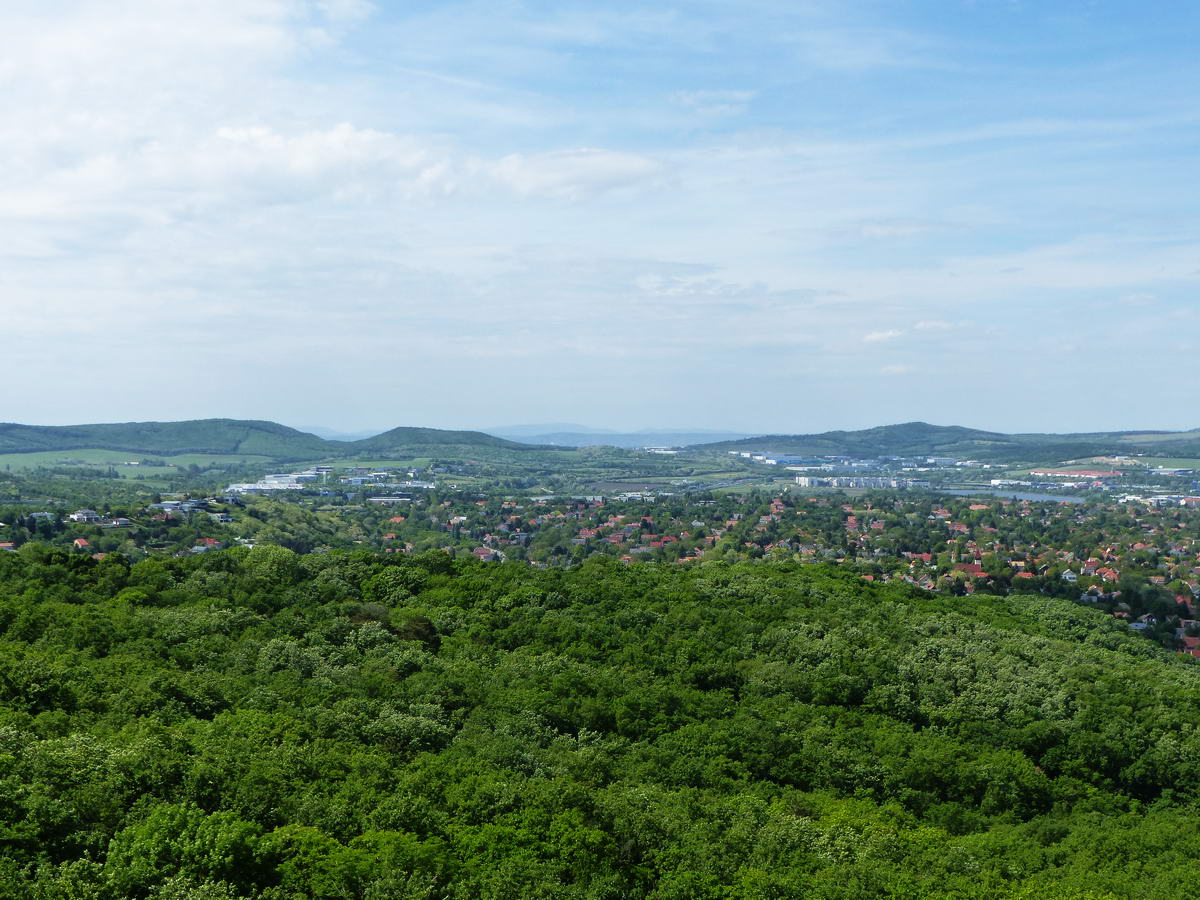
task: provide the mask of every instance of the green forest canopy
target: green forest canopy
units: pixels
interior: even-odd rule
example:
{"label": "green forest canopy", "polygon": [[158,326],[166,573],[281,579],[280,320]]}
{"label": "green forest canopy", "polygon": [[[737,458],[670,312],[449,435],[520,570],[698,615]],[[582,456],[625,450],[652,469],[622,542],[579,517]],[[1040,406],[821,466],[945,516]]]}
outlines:
{"label": "green forest canopy", "polygon": [[1197,777],[1200,772],[1200,668],[1158,650],[1111,619],[1068,603],[1031,596],[957,598],[929,595],[901,585],[873,586],[829,568],[776,563],[625,566],[597,559],[565,572],[452,559],[443,552],[389,560],[363,553],[298,555],[273,545],[128,565],[118,554],[99,561],[31,544],[0,557],[0,896],[18,898],[526,898],[1191,897],[1200,856]]}

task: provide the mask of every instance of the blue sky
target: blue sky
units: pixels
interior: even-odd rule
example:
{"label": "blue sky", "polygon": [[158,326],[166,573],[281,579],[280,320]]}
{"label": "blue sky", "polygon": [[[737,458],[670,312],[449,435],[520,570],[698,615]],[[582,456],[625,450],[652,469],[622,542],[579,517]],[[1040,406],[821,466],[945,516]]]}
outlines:
{"label": "blue sky", "polygon": [[1200,236],[1196,41],[1200,15],[1191,5],[1114,2],[1000,2],[372,3],[361,0],[18,0],[0,12],[0,325],[12,378],[2,419],[43,423],[236,416],[351,429],[568,421],[611,427],[680,426],[804,432],[920,419],[1010,431],[1200,427],[1194,396],[1200,381]]}

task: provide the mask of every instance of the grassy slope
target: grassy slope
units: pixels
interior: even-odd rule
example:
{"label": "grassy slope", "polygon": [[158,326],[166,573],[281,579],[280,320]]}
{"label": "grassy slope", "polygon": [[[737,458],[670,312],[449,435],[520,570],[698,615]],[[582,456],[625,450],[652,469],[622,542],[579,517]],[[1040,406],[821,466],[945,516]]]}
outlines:
{"label": "grassy slope", "polygon": [[[0,470],[9,471],[27,470],[47,466],[62,466],[99,467],[116,466],[122,475],[135,477],[148,469],[164,469],[172,467],[184,467],[194,464],[204,467],[219,465],[250,464],[266,464],[272,462],[272,457],[250,454],[212,454],[206,453],[158,454],[132,453],[128,451],[97,449],[63,450],[16,452],[0,454]],[[139,462],[137,466],[123,465],[131,460]]]}
{"label": "grassy slope", "polygon": [[295,458],[323,454],[328,443],[320,438],[272,422],[211,419],[180,422],[152,422],[97,424],[73,426],[34,426],[14,424],[0,425],[0,452],[57,451],[83,449],[101,449],[140,453],[169,454],[193,453],[237,454]]}

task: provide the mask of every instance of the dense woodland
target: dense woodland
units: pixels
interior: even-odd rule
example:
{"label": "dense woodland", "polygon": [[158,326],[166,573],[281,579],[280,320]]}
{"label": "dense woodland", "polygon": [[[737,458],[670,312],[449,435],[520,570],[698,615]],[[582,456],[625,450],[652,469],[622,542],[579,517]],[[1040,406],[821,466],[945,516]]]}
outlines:
{"label": "dense woodland", "polygon": [[873,586],[835,568],[775,562],[629,566],[597,559],[563,571],[451,558],[443,552],[382,558],[365,552],[299,555],[275,545],[129,563],[118,553],[99,561],[32,542],[0,557],[0,842],[0,896],[19,898],[524,898],[1191,897],[1200,860],[1200,671],[1192,660],[1166,653],[1103,614],[1047,597],[937,596],[900,584]]}
{"label": "dense woodland", "polygon": [[231,545],[276,544],[298,552],[365,549],[410,554],[434,549],[561,568],[600,556],[631,562],[687,563],[760,559],[835,563],[872,580],[903,580],[940,593],[1034,593],[1076,600],[1125,620],[1167,648],[1194,651],[1200,600],[1200,511],[1191,507],[1122,503],[1106,498],[1079,503],[1034,502],[905,491],[874,491],[856,496],[841,494],[690,493],[633,500],[523,497],[499,490],[421,490],[399,505],[361,502],[379,488],[368,486],[343,493],[320,486],[282,498],[246,496],[204,500],[194,491],[196,509],[162,509],[160,494],[131,495],[125,479],[80,480],[77,506],[95,507],[101,522],[70,521],[70,505],[36,512],[37,506],[0,503],[0,550],[36,541],[93,555],[120,552],[134,562],[148,556],[189,555]]}
{"label": "dense woodland", "polygon": [[[456,431],[400,426],[366,439],[351,441],[329,440],[270,421],[209,419],[174,422],[142,422],[55,426],[0,423],[0,452],[31,452],[43,450],[106,449],[152,454],[209,453],[264,455],[283,462],[323,458],[378,458],[392,454],[428,454],[473,455],[509,461],[545,448],[507,440],[477,431]],[[730,441],[708,442],[698,445],[714,451],[767,448],[776,452],[862,456],[896,455],[900,456],[949,455],[994,460],[1051,461],[1114,453],[1160,453],[1167,446],[1174,455],[1200,455],[1200,430],[1181,432],[1126,431],[1073,434],[1007,434],[956,426],[938,426],[921,421],[857,430],[801,435],[769,435]],[[603,433],[595,435],[597,443],[604,441]],[[656,436],[647,433],[647,443]]]}

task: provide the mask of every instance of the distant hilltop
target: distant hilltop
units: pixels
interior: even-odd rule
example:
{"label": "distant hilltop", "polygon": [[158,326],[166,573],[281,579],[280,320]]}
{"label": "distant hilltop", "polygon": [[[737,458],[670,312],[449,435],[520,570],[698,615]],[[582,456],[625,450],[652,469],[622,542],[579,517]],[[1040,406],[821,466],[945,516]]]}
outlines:
{"label": "distant hilltop", "polygon": [[454,431],[414,427],[398,427],[375,436],[353,441],[330,440],[273,422],[252,420],[209,419],[174,422],[146,422],[57,426],[39,426],[8,423],[0,424],[0,453],[15,453],[80,450],[107,450],[168,456],[193,453],[266,457],[278,461],[350,457],[388,457],[485,450],[518,451],[538,449],[536,445],[520,443],[475,431]]}
{"label": "distant hilltop", "polygon": [[533,435],[528,443],[477,431],[400,427],[358,440],[334,440],[265,420],[208,419],[175,422],[143,422],[56,426],[0,424],[0,453],[19,453],[103,450],[162,456],[202,453],[262,458],[282,462],[327,459],[379,459],[430,456],[506,455],[593,445],[621,447],[684,447],[699,452],[751,451],[804,456],[897,457],[929,456],[990,461],[1020,460],[1038,464],[1077,459],[1138,454],[1165,457],[1200,457],[1200,431],[1140,431],[1061,434],[1008,434],[962,427],[913,422],[854,431],[835,431],[805,435],[730,436],[720,432],[594,432]]}
{"label": "distant hilltop", "polygon": [[557,426],[514,426],[510,428],[486,429],[487,433],[501,437],[540,444],[567,447],[606,446],[630,449],[653,447],[681,447],[723,441],[733,441],[748,438],[751,434],[726,431],[715,431],[695,429],[648,429],[626,432],[602,430],[575,425]]}
{"label": "distant hilltop", "polygon": [[1048,433],[1005,434],[957,426],[940,426],[920,421],[853,431],[836,431],[805,435],[771,435],[730,441],[710,442],[695,445],[694,449],[722,451],[769,451],[773,453],[812,456],[842,455],[861,458],[884,456],[914,457],[921,456],[953,457],[989,461],[1025,460],[1035,462],[1139,453],[1161,456],[1200,456],[1200,430],[1178,432],[1164,431],[1134,431],[1056,434]]}

